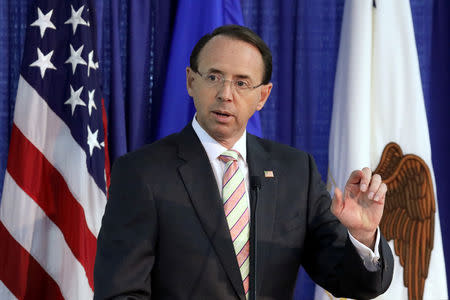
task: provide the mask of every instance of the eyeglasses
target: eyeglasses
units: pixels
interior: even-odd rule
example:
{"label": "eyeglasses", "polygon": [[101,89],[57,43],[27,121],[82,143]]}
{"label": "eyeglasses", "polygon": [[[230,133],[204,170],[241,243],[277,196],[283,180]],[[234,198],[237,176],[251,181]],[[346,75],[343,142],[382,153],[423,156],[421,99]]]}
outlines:
{"label": "eyeglasses", "polygon": [[230,81],[231,87],[234,87],[235,91],[242,95],[248,93],[254,89],[263,85],[263,83],[258,84],[260,85],[252,86],[250,81],[246,79],[230,80],[225,79],[222,74],[215,72],[211,72],[203,74],[198,71],[194,71],[198,74],[203,78],[207,86],[213,88],[211,87],[217,88],[222,87],[226,81]]}

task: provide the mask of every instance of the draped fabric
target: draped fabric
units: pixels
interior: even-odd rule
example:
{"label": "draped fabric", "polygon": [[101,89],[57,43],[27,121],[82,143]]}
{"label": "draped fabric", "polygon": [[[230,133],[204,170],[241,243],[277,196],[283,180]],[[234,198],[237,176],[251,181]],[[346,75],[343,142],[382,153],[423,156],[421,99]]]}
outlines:
{"label": "draped fabric", "polygon": [[[273,80],[274,88],[265,108],[260,113],[263,136],[313,153],[324,181],[328,170],[328,150],[333,90],[344,0],[290,0],[286,1],[266,0],[240,0],[245,24],[262,36],[273,52],[274,64]],[[166,78],[168,57],[178,5],[176,0],[113,0],[109,1],[96,1],[98,47],[104,95],[108,111],[109,123],[109,141],[111,160],[146,143],[154,141],[157,136],[164,82]],[[450,151],[450,144],[447,131],[450,126],[449,78],[450,62],[449,42],[450,28],[450,5],[444,0],[425,1],[411,0],[411,5],[423,88],[431,141],[433,162],[441,217],[445,259],[450,263],[450,230],[445,223],[450,214],[449,181],[450,160],[447,156]],[[0,186],[3,181],[3,176],[6,165],[13,111],[24,39],[27,12],[32,0],[2,0],[0,4]],[[296,292],[296,299],[312,299],[314,286],[301,271]]]}
{"label": "draped fabric", "polygon": [[[428,80],[429,87],[425,95],[425,101],[427,108],[427,112],[432,152],[432,158],[436,181],[437,195],[439,202],[442,236],[446,266],[450,266],[450,227],[446,226],[450,216],[450,185],[450,175],[448,171],[450,168],[450,141],[448,131],[450,127],[449,112],[450,114],[450,100],[449,102],[450,89],[450,3],[447,1],[436,0],[433,8],[432,19],[432,30],[431,47],[428,48],[431,53],[429,62],[432,66],[430,71],[430,65],[422,71],[422,81]],[[449,285],[449,281],[450,267],[446,267],[447,275],[447,288]],[[425,32],[427,36],[426,40],[430,39],[429,32]]]}
{"label": "draped fabric", "polygon": [[14,106],[18,83],[25,36],[26,22],[29,8],[32,2],[28,0],[19,0],[17,1],[0,1],[0,184],[2,187],[7,163],[8,151],[14,111]]}
{"label": "draped fabric", "polygon": [[[242,1],[245,23],[260,35],[267,42],[273,53],[273,89],[269,99],[261,113],[263,132],[264,137],[297,147],[313,154],[324,180],[326,180],[328,156],[328,141],[332,107],[334,76],[339,43],[339,36],[342,17],[343,1],[334,2],[321,0],[317,1],[252,1]],[[313,299],[314,284],[302,269],[295,294],[298,299]]]}
{"label": "draped fabric", "polygon": [[[332,124],[330,133],[328,186],[331,194],[336,187],[344,186],[350,172],[367,165],[373,170],[378,169],[389,191],[386,196],[383,217],[380,223],[381,233],[385,235],[394,254],[394,273],[390,288],[376,299],[447,299],[446,278],[439,215],[439,207],[435,202],[433,172],[430,140],[422,89],[410,6],[408,0],[377,0],[375,9],[372,0],[347,0],[345,4],[334,90]],[[316,287],[316,299],[330,299],[329,294]],[[409,209],[415,205],[421,206],[419,210]],[[416,261],[411,257],[420,257],[420,263]],[[425,279],[422,274],[428,274]]]}
{"label": "draped fabric", "polygon": [[106,99],[108,99],[110,152],[112,160],[130,151],[134,150],[155,139],[161,104],[163,82],[165,78],[167,57],[169,50],[172,31],[176,10],[176,0],[159,0],[149,1],[133,0],[129,1],[121,0],[114,0],[110,1],[96,1],[98,24],[103,24],[98,30],[98,45],[101,66],[104,74],[103,79],[103,87]]}

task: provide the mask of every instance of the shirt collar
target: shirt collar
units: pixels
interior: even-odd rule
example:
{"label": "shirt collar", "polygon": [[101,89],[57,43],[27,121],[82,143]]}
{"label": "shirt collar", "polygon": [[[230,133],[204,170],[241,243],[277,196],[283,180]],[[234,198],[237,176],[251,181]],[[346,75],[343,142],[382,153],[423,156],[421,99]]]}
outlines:
{"label": "shirt collar", "polygon": [[[204,148],[207,154],[210,161],[216,160],[222,153],[228,149],[223,146],[209,135],[200,125],[196,119],[196,114],[193,119],[192,124],[193,128]],[[232,149],[239,152],[244,162],[246,162],[246,129],[243,134],[239,139],[234,145]]]}

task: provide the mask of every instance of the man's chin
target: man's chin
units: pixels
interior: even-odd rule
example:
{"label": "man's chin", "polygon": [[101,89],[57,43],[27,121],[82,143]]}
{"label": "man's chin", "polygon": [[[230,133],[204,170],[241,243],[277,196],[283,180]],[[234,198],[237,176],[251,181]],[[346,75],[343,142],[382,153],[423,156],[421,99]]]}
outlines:
{"label": "man's chin", "polygon": [[212,132],[208,134],[218,142],[227,148],[229,148],[233,146],[241,137],[243,132],[239,132],[231,130],[228,127],[227,130],[214,130],[213,134]]}

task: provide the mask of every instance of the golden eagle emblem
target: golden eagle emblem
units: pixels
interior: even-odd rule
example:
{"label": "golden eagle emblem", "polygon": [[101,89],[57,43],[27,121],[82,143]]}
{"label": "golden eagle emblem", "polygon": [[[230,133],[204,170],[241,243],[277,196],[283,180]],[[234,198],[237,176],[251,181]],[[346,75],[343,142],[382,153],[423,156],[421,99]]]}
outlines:
{"label": "golden eagle emblem", "polygon": [[421,158],[413,154],[404,155],[399,145],[395,143],[389,143],[384,150],[379,164],[374,173],[380,174],[388,188],[386,196],[384,212],[380,224],[381,231],[387,240],[394,240],[395,254],[399,257],[403,270],[404,284],[408,291],[408,299],[423,299],[424,285],[428,274],[430,259],[434,241],[435,201],[432,179],[429,168]]}

